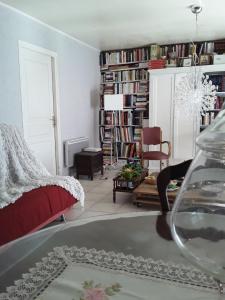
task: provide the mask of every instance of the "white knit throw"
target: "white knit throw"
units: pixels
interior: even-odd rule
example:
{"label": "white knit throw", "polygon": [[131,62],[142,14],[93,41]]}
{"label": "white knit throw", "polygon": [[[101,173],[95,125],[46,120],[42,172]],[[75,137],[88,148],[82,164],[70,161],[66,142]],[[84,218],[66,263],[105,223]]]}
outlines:
{"label": "white knit throw", "polygon": [[42,186],[52,185],[56,185],[64,188],[73,196],[80,201],[82,206],[84,205],[84,191],[79,181],[69,176],[52,176],[38,159],[34,155],[29,148],[24,139],[17,129],[12,126],[4,124],[0,124],[0,209],[14,202],[21,197],[23,193]]}

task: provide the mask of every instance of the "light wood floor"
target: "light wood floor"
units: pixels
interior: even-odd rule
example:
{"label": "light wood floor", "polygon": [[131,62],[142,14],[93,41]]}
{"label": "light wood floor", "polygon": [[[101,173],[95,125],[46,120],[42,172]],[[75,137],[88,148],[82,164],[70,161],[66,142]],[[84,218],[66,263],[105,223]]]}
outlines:
{"label": "light wood floor", "polygon": [[113,182],[112,178],[116,176],[119,170],[112,169],[110,170],[106,170],[104,176],[96,174],[93,181],[92,181],[85,176],[80,177],[80,181],[84,189],[85,193],[85,207],[81,209],[80,205],[76,205],[71,209],[67,213],[65,216],[67,221],[73,221],[79,219],[93,217],[103,215],[108,215],[120,213],[138,212],[154,210],[158,210],[160,209],[158,205],[149,206],[149,205],[144,206],[140,207],[133,205],[132,200],[132,194],[128,193],[117,193],[117,199],[116,203],[113,203]]}

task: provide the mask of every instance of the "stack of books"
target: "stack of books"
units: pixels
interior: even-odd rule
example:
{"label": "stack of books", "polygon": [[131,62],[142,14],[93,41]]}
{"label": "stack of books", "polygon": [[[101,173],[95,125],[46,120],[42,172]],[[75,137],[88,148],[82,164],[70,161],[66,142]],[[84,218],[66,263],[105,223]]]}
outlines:
{"label": "stack of books", "polygon": [[166,60],[162,59],[159,59],[155,60],[150,60],[148,65],[149,67],[149,69],[160,69],[165,68],[166,64]]}

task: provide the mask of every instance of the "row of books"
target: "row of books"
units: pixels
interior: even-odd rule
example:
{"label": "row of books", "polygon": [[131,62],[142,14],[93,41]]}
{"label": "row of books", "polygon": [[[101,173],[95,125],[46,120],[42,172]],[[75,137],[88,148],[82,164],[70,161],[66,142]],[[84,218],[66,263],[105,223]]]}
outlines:
{"label": "row of books", "polygon": [[117,127],[115,128],[116,132],[116,142],[133,142],[134,140],[133,128],[131,127]]}
{"label": "row of books", "polygon": [[[178,44],[170,45],[158,46],[158,57],[155,58],[158,58],[163,57],[170,58],[174,58],[187,57],[195,52],[195,49],[198,56],[199,56],[203,54],[213,54],[214,50],[214,42],[200,42],[198,43]],[[152,56],[151,59],[153,59]]]}
{"label": "row of books", "polygon": [[101,66],[113,64],[121,64],[130,62],[145,61],[149,60],[150,56],[149,57],[150,51],[149,53],[150,48],[148,47],[142,47],[144,48],[131,49],[115,51],[111,51],[101,52],[100,55],[100,64]]}
{"label": "row of books", "polygon": [[135,107],[136,110],[147,110],[147,105],[149,104],[145,101],[141,102],[136,102]]}
{"label": "row of books", "polygon": [[117,146],[118,156],[122,158],[129,158],[140,157],[140,143],[138,142],[130,144],[122,143],[124,144],[118,144]]}
{"label": "row of books", "polygon": [[112,71],[103,73],[101,75],[101,82],[103,83],[108,82],[123,81],[142,80],[148,80],[148,71],[145,69],[133,69],[135,70],[130,70],[115,72]]}
{"label": "row of books", "polygon": [[124,95],[124,105],[125,109],[127,106],[128,108],[131,107],[131,108],[135,107],[137,102],[148,102],[148,96],[146,95]]}
{"label": "row of books", "polygon": [[101,127],[100,125],[99,132],[100,141],[101,143],[105,141],[113,143],[114,139],[114,130],[113,128]]}
{"label": "row of books", "polygon": [[143,48],[111,51],[107,51],[101,52],[100,57],[100,64],[101,66],[113,64],[119,64],[142,61],[147,61],[151,59],[156,59],[164,56],[167,58],[171,58],[171,53],[173,56],[173,58],[186,57],[193,54],[196,48],[197,55],[211,54],[214,52],[220,53],[225,50],[225,41],[204,41],[206,42],[182,43],[177,44],[161,45],[153,44]]}
{"label": "row of books", "polygon": [[143,124],[144,115],[146,112],[142,110],[141,110],[135,110],[133,113],[133,125],[137,126],[141,126],[142,128]]}
{"label": "row of books", "polygon": [[203,116],[201,116],[200,123],[200,125],[207,125],[211,124],[211,122],[215,119],[216,113],[212,112],[208,113],[207,113]]}
{"label": "row of books", "polygon": [[[135,125],[142,126],[143,117],[143,113],[138,111],[115,111],[117,112],[100,110],[99,115],[99,124],[103,126],[130,126]],[[139,109],[142,106],[146,108],[147,102],[140,102],[140,103]],[[136,104],[139,103],[139,102],[136,102]]]}
{"label": "row of books", "polygon": [[113,145],[109,143],[104,143],[103,141],[102,146],[103,155],[107,155],[111,156],[111,154],[114,155],[114,150]]}
{"label": "row of books", "polygon": [[[127,143],[131,143],[135,141],[139,141],[141,140],[141,136],[142,128],[126,127],[117,127],[113,128],[101,127],[100,125],[100,131],[99,131],[101,143],[108,142],[112,144],[118,142]],[[109,148],[109,145],[106,146]]]}
{"label": "row of books", "polygon": [[103,86],[103,93],[106,94],[123,94],[142,93],[147,93],[148,91],[148,82],[132,82],[130,83],[118,83],[112,84],[114,83],[108,83]]}
{"label": "row of books", "polygon": [[133,125],[132,120],[133,122],[133,116],[132,111],[117,111],[115,112],[111,111],[107,111],[101,110],[99,114],[99,124],[101,125],[118,126],[116,125],[125,126],[129,126]]}

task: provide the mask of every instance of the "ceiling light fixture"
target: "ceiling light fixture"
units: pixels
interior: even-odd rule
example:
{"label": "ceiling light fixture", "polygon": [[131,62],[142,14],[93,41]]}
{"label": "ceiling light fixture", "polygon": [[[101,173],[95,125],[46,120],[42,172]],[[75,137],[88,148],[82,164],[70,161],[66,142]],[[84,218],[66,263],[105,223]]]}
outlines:
{"label": "ceiling light fixture", "polygon": [[[183,75],[181,80],[176,83],[175,92],[175,112],[180,113],[188,118],[191,116],[196,116],[199,121],[200,115],[205,115],[206,111],[214,108],[216,96],[217,89],[215,85],[213,85],[208,75],[203,74],[201,67],[197,66],[199,63],[199,58],[196,52],[196,46],[192,40],[193,49],[192,54],[193,66]],[[195,14],[196,36],[197,38],[198,30],[198,17],[202,10],[202,6],[199,4],[194,4],[189,7],[192,13]]]}

